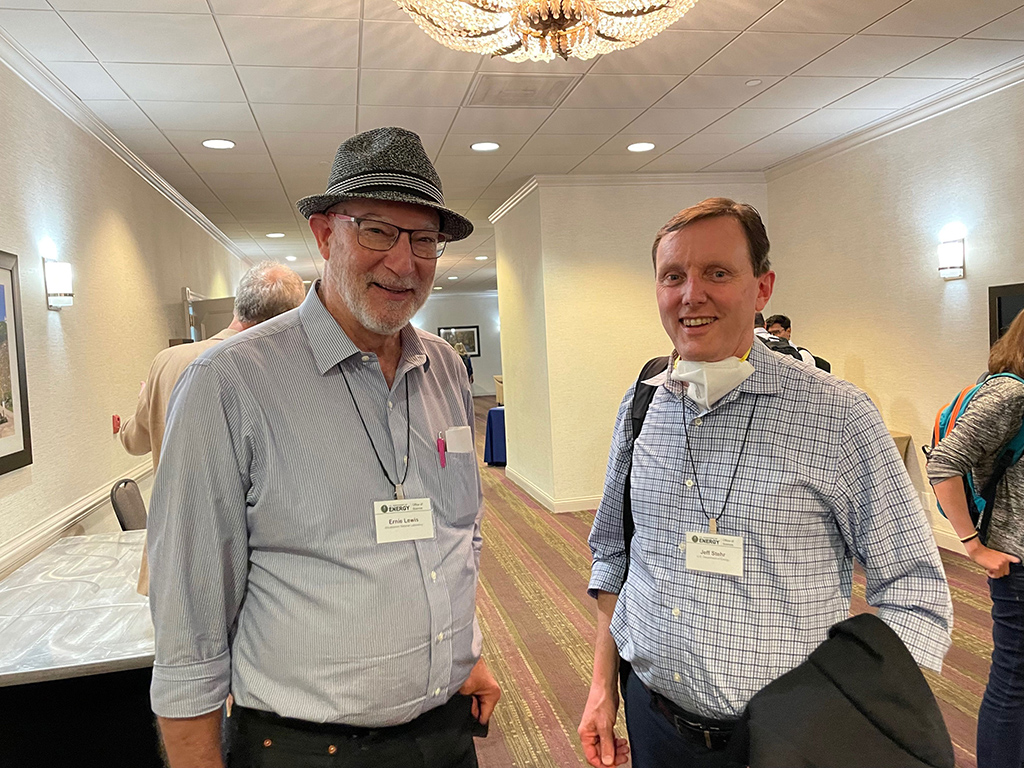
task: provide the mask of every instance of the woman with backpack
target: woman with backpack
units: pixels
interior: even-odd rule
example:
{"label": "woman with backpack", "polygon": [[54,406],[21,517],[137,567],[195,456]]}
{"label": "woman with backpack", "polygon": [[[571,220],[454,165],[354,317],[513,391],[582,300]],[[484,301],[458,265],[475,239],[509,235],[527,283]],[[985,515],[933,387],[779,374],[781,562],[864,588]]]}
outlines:
{"label": "woman with backpack", "polygon": [[933,449],[928,460],[928,475],[937,499],[972,560],[987,571],[993,606],[993,651],[989,679],[978,716],[977,752],[978,768],[1020,768],[1024,761],[1024,564],[1024,460],[1010,465],[997,485],[991,508],[984,513],[991,520],[983,541],[970,515],[964,478],[971,476],[977,489],[981,489],[992,477],[997,458],[1024,427],[1024,312],[1020,313],[989,353],[989,375],[949,432]]}

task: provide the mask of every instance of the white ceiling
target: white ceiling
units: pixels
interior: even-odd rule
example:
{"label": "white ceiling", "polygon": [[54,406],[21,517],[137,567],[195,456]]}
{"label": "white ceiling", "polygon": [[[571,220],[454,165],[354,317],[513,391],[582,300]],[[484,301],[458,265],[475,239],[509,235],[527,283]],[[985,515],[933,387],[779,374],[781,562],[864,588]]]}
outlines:
{"label": "white ceiling", "polygon": [[[84,102],[122,141],[185,196],[251,258],[298,256],[292,266],[309,279],[317,274],[320,259],[305,221],[294,209],[294,200],[323,190],[335,149],[349,134],[378,126],[401,125],[419,132],[441,175],[449,205],[475,221],[475,235],[449,247],[439,264],[436,283],[447,292],[495,289],[493,230],[486,217],[533,175],[682,172],[757,171],[983,80],[1024,60],[1024,0],[703,0],[671,29],[638,47],[587,61],[518,64],[446,50],[423,34],[393,0],[0,0],[0,25]],[[555,108],[463,107],[481,73],[573,75],[579,81]],[[200,143],[207,138],[229,138],[237,143],[231,151],[208,150]],[[487,140],[502,144],[493,154],[472,153],[470,143]],[[657,147],[644,155],[625,151],[627,143],[652,141]],[[284,232],[284,239],[267,239],[267,232]]]}

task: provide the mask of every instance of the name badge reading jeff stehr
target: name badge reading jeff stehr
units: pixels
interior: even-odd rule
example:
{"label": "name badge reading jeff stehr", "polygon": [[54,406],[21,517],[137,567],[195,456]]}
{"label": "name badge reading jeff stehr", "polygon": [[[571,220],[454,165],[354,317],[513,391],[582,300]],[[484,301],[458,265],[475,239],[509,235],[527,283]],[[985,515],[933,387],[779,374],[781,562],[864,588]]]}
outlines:
{"label": "name badge reading jeff stehr", "polygon": [[377,544],[434,538],[434,528],[430,498],[420,498],[374,502],[374,513]]}
{"label": "name badge reading jeff stehr", "polygon": [[686,570],[708,572],[743,577],[743,541],[742,537],[696,532],[688,532],[686,536]]}

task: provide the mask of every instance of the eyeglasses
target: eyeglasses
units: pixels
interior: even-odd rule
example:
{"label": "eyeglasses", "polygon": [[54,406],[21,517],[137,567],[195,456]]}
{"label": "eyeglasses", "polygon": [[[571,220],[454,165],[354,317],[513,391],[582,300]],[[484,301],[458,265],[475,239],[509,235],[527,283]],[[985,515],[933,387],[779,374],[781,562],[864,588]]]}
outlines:
{"label": "eyeglasses", "polygon": [[412,252],[415,256],[425,259],[436,260],[442,255],[449,237],[445,234],[434,230],[413,230],[401,228],[391,224],[371,219],[355,217],[329,211],[328,216],[333,216],[343,221],[354,222],[357,226],[357,239],[360,245],[375,251],[388,251],[395,245],[403,232],[408,233]]}

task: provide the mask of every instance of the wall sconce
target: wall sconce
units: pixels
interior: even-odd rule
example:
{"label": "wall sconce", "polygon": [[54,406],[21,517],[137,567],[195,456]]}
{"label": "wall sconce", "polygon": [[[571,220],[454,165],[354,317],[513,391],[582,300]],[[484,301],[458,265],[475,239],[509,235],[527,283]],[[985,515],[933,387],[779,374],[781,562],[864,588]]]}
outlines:
{"label": "wall sconce", "polygon": [[966,229],[963,224],[957,222],[946,225],[939,233],[940,244],[938,248],[939,266],[939,274],[944,280],[961,279],[965,274],[965,243]]}
{"label": "wall sconce", "polygon": [[63,307],[73,306],[73,289],[71,264],[43,258],[44,280],[47,298],[47,309],[58,311]]}

